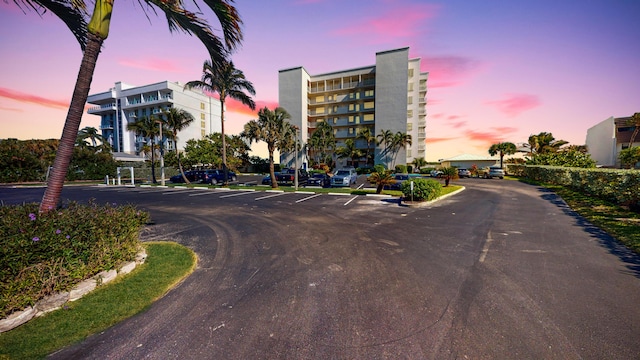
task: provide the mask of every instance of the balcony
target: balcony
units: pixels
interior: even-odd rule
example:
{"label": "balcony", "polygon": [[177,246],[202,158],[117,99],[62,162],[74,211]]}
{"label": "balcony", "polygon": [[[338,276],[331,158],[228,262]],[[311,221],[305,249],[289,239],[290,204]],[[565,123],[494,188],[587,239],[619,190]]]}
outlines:
{"label": "balcony", "polygon": [[104,104],[102,105],[89,108],[87,111],[90,114],[99,114],[111,112],[116,111],[116,103],[112,103],[108,104]]}
{"label": "balcony", "polygon": [[100,126],[100,130],[113,130],[114,128],[113,124],[101,124]]}

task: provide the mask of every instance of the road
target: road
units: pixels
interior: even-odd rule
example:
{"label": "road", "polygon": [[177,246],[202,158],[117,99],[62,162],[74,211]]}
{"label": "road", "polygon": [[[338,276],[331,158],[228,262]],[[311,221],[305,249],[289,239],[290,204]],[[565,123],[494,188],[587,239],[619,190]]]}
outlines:
{"label": "road", "polygon": [[[194,273],[145,312],[50,357],[54,359],[545,359],[640,359],[640,259],[572,212],[558,197],[542,188],[506,180],[461,179],[467,190],[423,208],[401,207],[397,202],[371,197],[237,191],[101,187],[65,187],[63,198],[81,201],[94,198],[99,202],[133,203],[150,212],[155,223],[142,233],[143,240],[173,240],[194,249],[200,260]],[[39,201],[42,189],[0,189],[0,201]]]}

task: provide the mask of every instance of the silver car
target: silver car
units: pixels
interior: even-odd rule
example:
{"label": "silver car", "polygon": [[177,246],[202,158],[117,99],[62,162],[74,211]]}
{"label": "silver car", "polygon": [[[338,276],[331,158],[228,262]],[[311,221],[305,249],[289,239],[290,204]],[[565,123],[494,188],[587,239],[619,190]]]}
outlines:
{"label": "silver car", "polygon": [[331,187],[348,187],[352,184],[356,184],[358,176],[355,168],[347,168],[343,169],[339,169],[331,178]]}
{"label": "silver car", "polygon": [[484,173],[484,177],[488,179],[491,179],[495,177],[502,179],[504,178],[505,174],[505,173],[503,169],[499,167],[490,167],[489,170]]}

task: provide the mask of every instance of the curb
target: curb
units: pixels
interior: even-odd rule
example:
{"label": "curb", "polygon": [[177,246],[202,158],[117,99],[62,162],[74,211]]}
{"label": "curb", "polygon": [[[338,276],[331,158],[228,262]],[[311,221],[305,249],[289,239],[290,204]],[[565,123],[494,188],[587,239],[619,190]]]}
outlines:
{"label": "curb", "polygon": [[465,187],[462,187],[462,188],[445,195],[442,196],[430,201],[409,203],[403,200],[400,201],[400,206],[415,207],[419,208],[429,206],[438,201],[449,197],[457,194],[465,190]]}

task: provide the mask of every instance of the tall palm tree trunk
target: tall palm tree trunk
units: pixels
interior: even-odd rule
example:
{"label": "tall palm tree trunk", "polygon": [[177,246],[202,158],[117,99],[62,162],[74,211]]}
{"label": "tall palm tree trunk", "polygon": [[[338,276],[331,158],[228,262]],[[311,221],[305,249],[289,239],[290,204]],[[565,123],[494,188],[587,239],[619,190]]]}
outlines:
{"label": "tall palm tree trunk", "polygon": [[226,138],[224,128],[224,109],[225,105],[224,94],[220,94],[221,110],[221,125],[222,147],[222,158],[223,174],[224,178],[223,179],[223,186],[228,186],[228,170],[227,166],[226,147]]}
{"label": "tall palm tree trunk", "polygon": [[103,42],[102,38],[89,33],[87,42],[78,75],[74,91],[53,166],[39,209],[40,214],[56,208],[59,202],[65,178],[72,158],[73,150],[89,91],[98,56]]}

